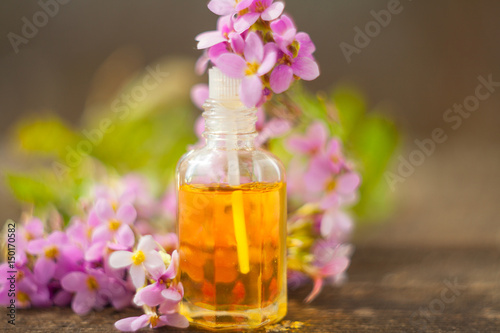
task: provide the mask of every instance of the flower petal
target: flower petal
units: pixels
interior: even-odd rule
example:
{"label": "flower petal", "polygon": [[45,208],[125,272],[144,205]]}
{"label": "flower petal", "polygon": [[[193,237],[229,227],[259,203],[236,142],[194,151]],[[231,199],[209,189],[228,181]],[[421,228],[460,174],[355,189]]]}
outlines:
{"label": "flower petal", "polygon": [[270,6],[262,13],[261,18],[266,21],[271,21],[276,19],[282,14],[285,7],[284,3],[282,2],[275,2]]}
{"label": "flower petal", "polygon": [[63,277],[61,281],[61,286],[65,289],[63,290],[74,292],[79,291],[83,291],[87,289],[86,280],[87,282],[88,275],[82,272],[71,272]]}
{"label": "flower petal", "polygon": [[130,318],[126,318],[119,320],[114,324],[115,328],[116,328],[121,331],[128,332],[133,331],[131,325],[135,320],[139,318],[140,317],[128,317]]}
{"label": "flower petal", "polygon": [[245,74],[245,70],[247,67],[247,63],[242,57],[235,54],[226,53],[218,57],[215,62],[216,66],[227,76],[233,78],[243,78]]}
{"label": "flower petal", "polygon": [[146,305],[152,307],[157,306],[164,301],[162,294],[162,288],[160,288],[158,282],[153,284],[145,287],[139,290],[136,294],[134,298],[134,302],[137,306],[141,306]]}
{"label": "flower petal", "polygon": [[350,260],[348,258],[344,257],[337,257],[333,259],[322,268],[321,269],[321,273],[325,276],[333,276],[341,273],[345,271],[349,265],[350,264]]}
{"label": "flower petal", "polygon": [[307,33],[301,32],[296,34],[295,38],[299,43],[300,47],[299,52],[299,57],[304,56],[309,56],[315,52],[316,48],[310,37]]}
{"label": "flower petal", "polygon": [[172,253],[170,265],[169,266],[164,274],[167,278],[172,279],[176,277],[179,263],[179,255],[177,250],[174,250]]}
{"label": "flower petal", "polygon": [[150,317],[151,316],[146,314],[137,318],[131,323],[131,327],[132,331],[136,331],[142,328],[147,326],[149,322]]}
{"label": "flower petal", "polygon": [[93,308],[96,303],[96,294],[95,292],[85,291],[79,291],[81,292],[77,292],[72,302],[72,310],[76,313],[80,315],[84,315],[88,313]]}
{"label": "flower petal", "polygon": [[135,208],[134,208],[132,204],[128,203],[127,203],[120,205],[120,206],[116,214],[116,218],[121,222],[127,224],[131,224],[135,221],[137,217],[137,213]]}
{"label": "flower petal", "polygon": [[209,49],[208,50],[208,55],[210,60],[215,64],[217,59],[223,54],[228,53],[229,53],[226,42],[225,42],[214,45]]}
{"label": "flower petal", "polygon": [[235,7],[236,11],[240,11],[247,8],[252,4],[254,0],[240,0]]}
{"label": "flower petal", "polygon": [[290,18],[286,15],[284,15],[278,20],[276,20],[270,23],[270,27],[273,33],[279,35],[284,35],[290,28],[292,22]]}
{"label": "flower petal", "polygon": [[127,251],[116,251],[111,254],[109,258],[109,263],[112,268],[122,268],[128,266],[132,264],[132,253]]}
{"label": "flower petal", "polygon": [[209,10],[218,15],[227,15],[232,14],[236,11],[234,7],[235,0],[211,0],[208,5]]}
{"label": "flower petal", "polygon": [[173,314],[168,314],[160,317],[160,318],[165,317],[167,317],[162,319],[167,322],[169,326],[180,328],[186,328],[190,325],[189,324],[188,320],[182,315],[178,313],[171,313]]}
{"label": "flower petal", "polygon": [[180,302],[182,298],[182,297],[178,290],[177,290],[173,288],[169,288],[162,291],[161,294],[165,299],[174,302]]}
{"label": "flower petal", "polygon": [[322,156],[317,156],[312,158],[308,169],[304,177],[305,183],[308,190],[312,192],[320,192],[324,191],[326,184],[330,180],[332,176],[330,168],[330,161],[326,159]]}
{"label": "flower petal", "polygon": [[126,248],[130,248],[134,245],[135,241],[135,237],[134,234],[132,230],[127,224],[121,226],[118,230],[115,235],[115,238],[116,242]]}
{"label": "flower petal", "polygon": [[39,257],[35,264],[34,269],[34,273],[36,277],[37,283],[44,285],[48,283],[52,278],[54,275],[56,268],[56,264],[53,260],[49,259],[46,258],[42,256],[43,257]]}
{"label": "flower petal", "polygon": [[256,23],[259,18],[261,14],[259,13],[248,13],[244,15],[239,17],[236,21],[234,25],[234,28],[236,32],[241,33],[247,30],[255,23]]}
{"label": "flower petal", "polygon": [[275,43],[269,43],[265,45],[264,50],[264,58],[258,70],[257,75],[262,76],[266,74],[271,71],[276,64],[278,53],[278,49]]}
{"label": "flower petal", "polygon": [[111,240],[113,235],[109,228],[107,224],[103,224],[93,230],[91,239],[92,243],[99,242],[106,242]]}
{"label": "flower petal", "polygon": [[210,59],[207,53],[208,52],[204,52],[198,59],[195,65],[195,71],[197,75],[202,75],[206,70],[208,66]]}
{"label": "flower petal", "polygon": [[99,218],[104,221],[107,221],[114,218],[115,216],[114,210],[113,210],[112,206],[108,200],[104,199],[99,199],[95,206],[95,210]]}
{"label": "flower petal", "polygon": [[251,31],[246,38],[245,43],[244,53],[246,61],[250,63],[256,63],[261,64],[263,60],[264,56],[264,47],[263,43],[261,39],[257,34],[258,33]]}
{"label": "flower petal", "polygon": [[336,209],[329,209],[323,216],[320,228],[322,237],[328,238],[332,237],[341,241],[349,234],[351,233],[353,225],[351,218],[345,213]]}
{"label": "flower petal", "polygon": [[200,109],[203,110],[203,105],[205,102],[209,97],[209,90],[208,85],[204,84],[196,84],[191,90],[191,99],[196,106]]}
{"label": "flower petal", "polygon": [[25,229],[24,227],[25,232],[29,234],[32,238],[39,238],[43,236],[43,230],[44,228],[43,223],[40,219],[36,218],[31,218],[25,225]]}
{"label": "flower petal", "polygon": [[241,35],[241,34],[234,32],[229,34],[229,41],[231,46],[233,50],[236,54],[243,54],[244,52],[245,46],[245,42]]}
{"label": "flower petal", "polygon": [[147,235],[140,238],[137,248],[137,249],[142,251],[144,252],[148,252],[156,249],[157,248],[157,244],[153,237],[151,235]]}
{"label": "flower petal", "polygon": [[144,262],[144,266],[146,267],[148,271],[158,273],[158,269],[162,272],[160,274],[164,272],[165,270],[165,265],[161,256],[157,251],[153,250],[146,253],[146,258]]}
{"label": "flower petal", "polygon": [[328,209],[337,208],[340,204],[340,197],[338,193],[334,191],[332,191],[326,195],[321,201],[320,204],[320,208],[328,210]]}
{"label": "flower petal", "polygon": [[196,41],[198,41],[197,48],[200,49],[205,49],[226,41],[226,38],[222,35],[220,31],[209,31],[200,34],[195,37]]}
{"label": "flower petal", "polygon": [[47,244],[47,240],[45,239],[36,239],[38,240],[33,240],[28,243],[27,250],[30,254],[35,254],[33,255],[41,254],[44,250],[44,248]]}
{"label": "flower petal", "polygon": [[136,289],[142,288],[144,286],[145,282],[145,274],[144,267],[141,265],[131,265],[130,270],[130,274],[133,284],[134,285]]}
{"label": "flower petal", "polygon": [[296,58],[292,66],[294,74],[306,81],[311,81],[317,78],[320,74],[318,65],[313,59],[306,57],[302,57],[300,58]]}
{"label": "flower petal", "polygon": [[336,189],[338,193],[343,194],[349,194],[355,191],[358,187],[360,183],[360,179],[359,175],[353,172],[349,172],[339,177],[337,181],[337,185]]}
{"label": "flower petal", "polygon": [[294,79],[293,74],[293,69],[289,66],[285,65],[281,65],[276,67],[271,74],[270,79],[270,84],[271,88],[276,94],[280,94],[289,89]]}
{"label": "flower petal", "polygon": [[240,92],[240,96],[243,103],[248,107],[255,107],[261,99],[263,94],[262,89],[263,89],[263,85],[260,79],[257,75],[251,75],[253,76],[248,76],[243,79]]}
{"label": "flower petal", "polygon": [[320,277],[316,278],[315,277],[314,282],[313,289],[310,294],[309,294],[305,300],[306,303],[310,303],[311,302],[318,296],[321,291],[323,287],[323,279]]}

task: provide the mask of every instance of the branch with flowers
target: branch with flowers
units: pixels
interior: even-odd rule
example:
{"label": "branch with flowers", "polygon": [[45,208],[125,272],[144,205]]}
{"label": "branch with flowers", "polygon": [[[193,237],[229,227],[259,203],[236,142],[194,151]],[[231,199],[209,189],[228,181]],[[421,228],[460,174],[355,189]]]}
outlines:
{"label": "branch with flowers", "polygon": [[[187,327],[188,321],[176,311],[184,293],[182,284],[176,282],[178,259],[175,229],[176,199],[172,179],[175,163],[188,146],[205,144],[201,135],[205,127],[201,116],[195,123],[196,141],[191,128],[192,120],[187,115],[192,114],[187,95],[182,96],[179,91],[187,92],[192,84],[184,62],[160,63],[172,76],[143,101],[127,106],[130,118],[113,117],[115,96],[86,111],[86,128],[95,128],[102,119],[112,119],[113,132],[103,136],[90,152],[82,155],[80,163],[67,168],[63,174],[54,172],[53,165],[68,164],[68,149],[87,139],[84,133],[65,124],[55,117],[31,119],[19,123],[12,143],[14,159],[27,160],[37,167],[23,172],[13,171],[7,173],[7,182],[25,210],[17,227],[15,260],[0,265],[0,277],[13,267],[17,272],[17,307],[71,306],[74,312],[82,315],[110,306],[118,310],[131,306],[142,307],[144,315],[119,320],[115,325],[121,331],[134,331],[147,326],[154,328],[164,326]],[[287,165],[289,209],[288,234],[288,283],[292,289],[314,282],[307,303],[317,297],[325,284],[340,284],[345,281],[353,247],[349,242],[355,219],[371,220],[388,210],[387,191],[383,177],[397,146],[399,135],[391,121],[375,112],[369,112],[361,95],[351,87],[336,88],[332,94],[311,94],[294,82],[318,78],[319,68],[313,56],[315,47],[308,34],[298,32],[291,18],[283,12],[285,3],[268,0],[211,0],[208,6],[211,11],[220,16],[217,30],[197,35],[198,47],[204,52],[196,65],[196,72],[203,73],[210,62],[229,76],[243,79],[240,95],[247,106],[258,108],[256,145],[270,149]],[[208,97],[208,86],[199,83],[191,91],[192,102],[200,108]],[[8,304],[6,278],[0,278],[0,285],[0,304]],[[141,80],[140,76],[132,79],[119,95]]]}

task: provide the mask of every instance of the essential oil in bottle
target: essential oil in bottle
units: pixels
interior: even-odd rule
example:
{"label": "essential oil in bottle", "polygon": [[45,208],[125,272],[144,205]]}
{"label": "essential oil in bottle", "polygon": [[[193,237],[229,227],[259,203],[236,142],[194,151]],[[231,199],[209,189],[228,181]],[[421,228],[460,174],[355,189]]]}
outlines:
{"label": "essential oil in bottle", "polygon": [[286,184],[282,164],[271,154],[254,146],[256,110],[244,107],[239,100],[237,93],[240,83],[236,80],[227,78],[215,68],[210,73],[210,98],[207,102],[204,116],[206,120],[206,146],[184,156],[179,163],[177,172],[178,188],[178,224],[180,267],[179,278],[183,285],[185,292],[180,311],[192,324],[208,329],[252,329],[281,320],[285,316],[287,309],[286,278]]}

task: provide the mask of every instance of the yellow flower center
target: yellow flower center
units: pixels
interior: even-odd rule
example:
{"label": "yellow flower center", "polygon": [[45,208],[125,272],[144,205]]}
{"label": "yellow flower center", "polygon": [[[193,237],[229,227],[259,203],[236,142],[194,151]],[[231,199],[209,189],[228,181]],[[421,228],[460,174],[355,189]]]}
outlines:
{"label": "yellow flower center", "polygon": [[146,259],[144,254],[142,251],[138,250],[132,256],[132,261],[134,265],[138,265],[142,264],[145,260]]}
{"label": "yellow flower center", "polygon": [[50,246],[46,248],[45,249],[45,256],[49,259],[54,259],[59,255],[59,251],[57,247],[55,246]]}
{"label": "yellow flower center", "polygon": [[326,186],[326,190],[329,192],[333,191],[336,187],[337,186],[337,182],[333,179],[332,180],[328,182]]}
{"label": "yellow flower center", "polygon": [[114,219],[109,221],[109,229],[113,231],[119,230],[117,229],[121,226],[121,222],[117,220]]}
{"label": "yellow flower center", "polygon": [[171,257],[168,253],[162,252],[160,252],[161,257],[166,268],[170,265],[171,261]]}
{"label": "yellow flower center", "polygon": [[118,208],[118,202],[114,201],[112,201],[111,204],[113,211],[114,211],[116,212]]}
{"label": "yellow flower center", "polygon": [[156,315],[151,315],[150,319],[149,320],[150,323],[152,328],[155,328],[157,326],[159,319],[160,318]]}
{"label": "yellow flower center", "polygon": [[260,66],[258,63],[254,62],[252,63],[247,63],[247,68],[245,72],[246,75],[248,76],[256,74]]}
{"label": "yellow flower center", "polygon": [[88,289],[92,291],[94,291],[98,289],[99,287],[99,285],[97,281],[94,276],[89,276],[86,281]]}
{"label": "yellow flower center", "polygon": [[29,302],[30,300],[30,299],[29,295],[23,292],[19,291],[17,294],[17,300],[21,303]]}

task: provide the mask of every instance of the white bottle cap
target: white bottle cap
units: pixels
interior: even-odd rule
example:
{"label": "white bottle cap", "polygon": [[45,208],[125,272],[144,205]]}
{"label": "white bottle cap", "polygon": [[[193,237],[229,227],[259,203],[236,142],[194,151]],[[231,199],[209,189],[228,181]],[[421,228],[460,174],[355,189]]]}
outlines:
{"label": "white bottle cap", "polygon": [[230,100],[239,99],[239,92],[242,80],[240,79],[231,78],[222,73],[218,68],[214,67],[209,70],[209,99],[226,100]]}

